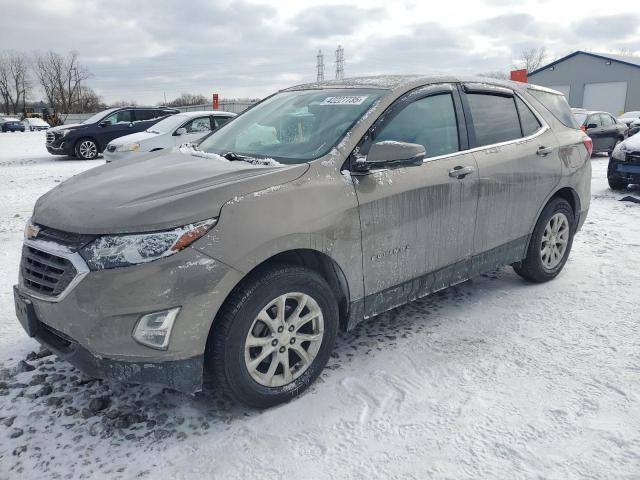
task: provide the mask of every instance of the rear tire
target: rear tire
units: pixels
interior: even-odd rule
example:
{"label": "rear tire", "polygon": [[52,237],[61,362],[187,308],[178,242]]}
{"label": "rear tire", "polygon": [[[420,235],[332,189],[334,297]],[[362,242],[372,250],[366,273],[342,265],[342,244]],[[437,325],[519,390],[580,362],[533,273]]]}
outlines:
{"label": "rear tire", "polygon": [[575,229],[575,216],[571,205],[565,200],[561,198],[555,198],[550,201],[541,213],[529,242],[526,257],[521,261],[513,265],[515,272],[522,277],[533,282],[539,283],[548,281],[556,277],[563,268],[568,258],[572,245]]}
{"label": "rear tire", "polygon": [[99,151],[97,143],[93,140],[89,138],[83,138],[76,142],[74,149],[74,153],[77,158],[84,160],[92,160],[98,157]]}
{"label": "rear tire", "polygon": [[216,318],[207,348],[208,370],[214,374],[214,388],[220,388],[237,400],[255,408],[267,408],[290,400],[305,390],[318,376],[326,365],[334,345],[338,329],[338,306],[330,287],[317,272],[301,267],[286,265],[277,265],[263,270],[244,281],[233,291]]}

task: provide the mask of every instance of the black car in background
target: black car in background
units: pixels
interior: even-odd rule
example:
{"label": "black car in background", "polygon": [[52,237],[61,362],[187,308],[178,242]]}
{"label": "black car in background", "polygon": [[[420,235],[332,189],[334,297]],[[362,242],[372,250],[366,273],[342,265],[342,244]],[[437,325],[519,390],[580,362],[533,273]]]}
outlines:
{"label": "black car in background", "polygon": [[17,119],[10,117],[0,117],[0,127],[3,133],[9,131],[13,132],[18,131],[25,132],[25,126],[22,122]]}
{"label": "black car in background", "polygon": [[627,136],[628,128],[626,124],[618,121],[610,113],[601,111],[590,111],[583,109],[574,108],[572,111],[577,122],[580,127],[593,140],[593,153],[600,153],[605,152],[610,155],[618,143],[622,142]]}
{"label": "black car in background", "polygon": [[179,110],[163,107],[120,107],[106,110],[96,114],[79,124],[67,125],[52,128],[47,131],[46,146],[49,153],[56,155],[68,155],[88,160],[96,158],[106,147],[109,142],[122,136],[144,131],[154,124],[170,115],[177,114]]}
{"label": "black car in background", "polygon": [[618,121],[626,124],[629,128],[628,136],[632,136],[640,131],[640,111],[629,111],[631,112],[626,112],[622,114],[618,117]]}

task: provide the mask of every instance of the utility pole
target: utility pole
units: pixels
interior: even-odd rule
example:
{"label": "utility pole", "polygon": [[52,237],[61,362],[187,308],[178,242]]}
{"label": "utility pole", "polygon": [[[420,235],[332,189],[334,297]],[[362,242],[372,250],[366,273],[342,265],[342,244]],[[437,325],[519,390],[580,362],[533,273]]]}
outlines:
{"label": "utility pole", "polygon": [[342,46],[338,44],[335,54],[336,69],[335,74],[335,79],[340,80],[344,79],[344,50]]}
{"label": "utility pole", "polygon": [[319,50],[317,56],[317,82],[325,81],[324,80],[324,56],[321,50]]}

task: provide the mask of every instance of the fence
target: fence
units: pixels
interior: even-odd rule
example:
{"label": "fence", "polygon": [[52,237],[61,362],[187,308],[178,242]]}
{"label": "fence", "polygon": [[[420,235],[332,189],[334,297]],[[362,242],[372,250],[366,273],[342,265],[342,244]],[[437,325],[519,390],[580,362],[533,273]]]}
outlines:
{"label": "fence", "polygon": [[[220,101],[218,110],[235,113],[240,113],[256,103],[251,101]],[[65,124],[71,124],[80,123],[93,115],[95,113],[84,113],[80,114],[62,114],[61,116]],[[197,105],[176,107],[180,112],[197,111],[214,111],[211,103],[208,104]]]}

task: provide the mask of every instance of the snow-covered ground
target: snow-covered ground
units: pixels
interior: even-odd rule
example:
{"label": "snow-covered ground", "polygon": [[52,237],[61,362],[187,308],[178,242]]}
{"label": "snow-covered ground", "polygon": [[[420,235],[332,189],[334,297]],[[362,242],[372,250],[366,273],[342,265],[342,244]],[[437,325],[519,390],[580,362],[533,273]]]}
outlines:
{"label": "snow-covered ground", "polygon": [[[342,334],[328,369],[308,392],[291,403],[261,413],[232,404],[215,393],[188,396],[149,387],[110,385],[86,378],[53,355],[27,361],[35,370],[25,372],[25,356],[39,347],[23,333],[14,316],[11,288],[17,277],[23,226],[37,197],[67,177],[102,163],[50,157],[44,149],[44,133],[0,134],[0,346],[0,388],[0,429],[0,478],[115,478],[334,479],[405,478],[409,479],[640,478],[640,204],[617,201],[626,194],[611,193],[606,184],[606,157],[594,157],[593,199],[591,211],[563,273],[551,284],[527,285],[507,267],[368,321],[351,334]],[[625,193],[640,196],[640,188]]]}

